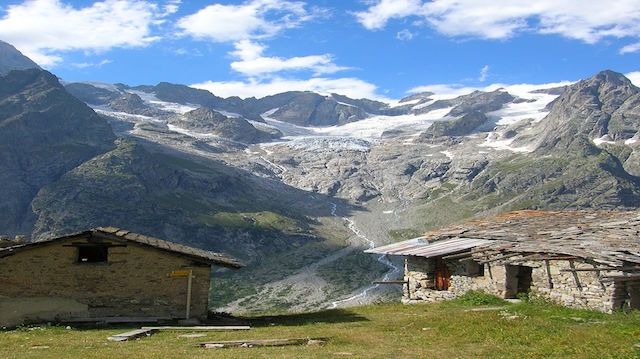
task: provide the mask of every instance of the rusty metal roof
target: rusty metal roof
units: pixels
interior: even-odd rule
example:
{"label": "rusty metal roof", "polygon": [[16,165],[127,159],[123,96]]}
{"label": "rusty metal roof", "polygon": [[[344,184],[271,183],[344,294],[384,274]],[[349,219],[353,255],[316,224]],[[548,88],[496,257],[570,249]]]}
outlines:
{"label": "rusty metal roof", "polygon": [[489,244],[490,240],[469,238],[456,238],[434,241],[430,241],[425,237],[419,237],[413,239],[380,247],[367,250],[364,252],[369,253],[409,256],[416,256],[428,258],[463,252],[479,246]]}
{"label": "rusty metal roof", "polygon": [[166,251],[177,255],[189,257],[209,264],[213,264],[231,268],[240,268],[245,266],[238,260],[225,254],[213,252],[192,247],[151,237],[114,227],[100,227],[97,228],[73,234],[37,242],[33,242],[5,248],[0,248],[0,258],[10,255],[15,252],[29,249],[35,247],[73,238],[83,237],[105,239],[112,239],[118,241],[128,241]]}

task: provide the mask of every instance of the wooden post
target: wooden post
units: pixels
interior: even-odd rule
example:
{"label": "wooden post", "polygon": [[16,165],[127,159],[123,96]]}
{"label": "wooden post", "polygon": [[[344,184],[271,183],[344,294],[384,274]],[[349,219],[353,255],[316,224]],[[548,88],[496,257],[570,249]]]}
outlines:
{"label": "wooden post", "polygon": [[185,319],[189,319],[190,317],[190,312],[192,289],[192,280],[193,276],[192,274],[192,270],[189,270],[188,276],[187,279],[187,291],[186,310]]}

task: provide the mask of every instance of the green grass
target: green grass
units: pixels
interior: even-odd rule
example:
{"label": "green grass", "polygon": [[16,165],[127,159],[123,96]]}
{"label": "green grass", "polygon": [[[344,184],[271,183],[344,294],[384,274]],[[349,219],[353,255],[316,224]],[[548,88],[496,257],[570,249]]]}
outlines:
{"label": "green grass", "polygon": [[397,242],[414,238],[421,236],[424,232],[411,228],[403,228],[401,229],[392,229],[387,232],[388,236],[390,237],[393,242]]}
{"label": "green grass", "polygon": [[493,295],[480,291],[470,291],[455,299],[454,302],[463,305],[473,306],[490,305],[504,305],[508,303],[503,299]]}
{"label": "green grass", "polygon": [[333,284],[332,296],[334,297],[351,293],[356,289],[369,285],[375,280],[383,276],[390,268],[378,262],[376,256],[370,254],[364,253],[360,250],[356,250],[344,256],[317,269],[317,275],[328,282]]}
{"label": "green grass", "polygon": [[270,230],[286,232],[301,232],[303,230],[296,220],[270,211],[262,211],[260,212],[243,213],[237,212],[220,212],[208,214],[203,214],[198,217],[199,221],[210,226],[219,226],[228,228],[243,229],[249,229]]}
{"label": "green grass", "polygon": [[[178,338],[179,332],[164,332],[132,342],[112,343],[106,340],[107,336],[122,332],[126,329],[65,330],[61,327],[46,327],[41,329],[0,332],[0,358],[179,358],[331,358],[342,357],[365,358],[637,358],[640,354],[640,313],[616,313],[612,315],[564,308],[545,303],[507,304],[505,309],[481,311],[472,311],[469,304],[454,301],[445,303],[412,305],[388,304],[306,314],[252,318],[252,329],[247,332],[209,332],[202,338]],[[198,342],[220,340],[286,338],[293,337],[327,337],[330,341],[324,346],[304,346],[273,348],[204,349],[193,346]]]}
{"label": "green grass", "polygon": [[[302,246],[286,252],[275,254],[266,260],[250,264],[241,271],[227,271],[213,274],[212,285],[210,293],[210,304],[215,307],[220,307],[237,298],[260,301],[259,297],[255,295],[262,285],[269,282],[282,279],[297,272],[305,266],[320,260],[341,248],[337,244],[330,241],[311,241]],[[277,307],[281,306],[281,303],[270,303]]]}

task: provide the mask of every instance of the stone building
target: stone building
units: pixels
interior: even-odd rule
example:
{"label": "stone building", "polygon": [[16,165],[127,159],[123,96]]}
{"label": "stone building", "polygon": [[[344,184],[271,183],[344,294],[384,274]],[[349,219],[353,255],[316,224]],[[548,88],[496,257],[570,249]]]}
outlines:
{"label": "stone building", "polygon": [[211,269],[212,265],[236,269],[243,266],[238,260],[225,255],[198,249],[130,232],[109,226],[49,240],[28,243],[0,249],[0,326],[12,326],[31,321],[89,321],[110,320],[153,321],[181,319],[207,319]]}
{"label": "stone building", "polygon": [[403,256],[405,260],[403,302],[410,303],[451,299],[472,290],[480,290],[506,298],[515,298],[524,293],[542,297],[565,306],[609,312],[619,309],[640,309],[640,212],[621,211],[518,211],[508,213],[486,220],[476,220],[457,226],[431,232],[422,237],[367,250],[372,253]]}

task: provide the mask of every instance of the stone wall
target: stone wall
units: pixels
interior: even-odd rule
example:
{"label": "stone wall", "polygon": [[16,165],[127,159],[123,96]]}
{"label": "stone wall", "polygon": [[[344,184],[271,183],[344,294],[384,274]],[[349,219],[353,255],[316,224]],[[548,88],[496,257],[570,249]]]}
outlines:
{"label": "stone wall", "polygon": [[622,273],[585,271],[578,272],[564,271],[562,270],[602,267],[602,265],[595,263],[590,263],[580,260],[569,261],[565,260],[557,260],[553,261],[540,261],[524,262],[520,264],[533,267],[531,293],[568,307],[587,309],[609,312],[620,307],[622,303],[614,303],[613,296],[615,290],[613,282],[601,279],[603,275],[616,275]]}
{"label": "stone wall", "polygon": [[448,299],[452,299],[471,290],[481,290],[502,295],[499,290],[501,281],[500,278],[504,277],[504,270],[501,268],[494,268],[487,265],[481,266],[472,261],[447,261],[447,266],[451,274],[450,285],[448,290],[437,290],[433,289],[435,277],[435,259],[418,257],[406,257],[405,264],[405,281],[409,282],[404,288],[403,302],[407,303],[417,301],[426,301],[430,302]]}
{"label": "stone wall", "polygon": [[[0,298],[6,303],[11,300],[21,301],[30,298],[39,298],[46,297],[55,300],[72,300],[87,308],[81,316],[96,317],[121,316],[140,317],[165,317],[180,318],[185,316],[187,289],[187,278],[169,278],[167,274],[178,269],[192,269],[195,277],[192,284],[191,316],[197,318],[206,318],[208,307],[208,295],[210,284],[210,266],[194,263],[191,259],[151,247],[130,243],[122,247],[110,247],[108,251],[108,263],[77,263],[77,247],[67,245],[78,242],[77,238],[52,243],[17,252],[10,256],[0,259]],[[76,311],[73,315],[60,312],[60,317],[80,315]]]}
{"label": "stone wall", "polygon": [[[532,267],[530,293],[569,307],[609,312],[622,306],[628,291],[627,284],[616,284],[603,278],[603,275],[621,275],[621,272],[563,271],[569,269],[594,268],[602,265],[581,260],[528,261],[520,262],[510,258],[509,264]],[[454,298],[471,290],[481,290],[502,297],[506,297],[513,293],[513,276],[507,273],[506,263],[496,261],[483,266],[483,275],[478,275],[472,261],[447,261],[447,266],[451,274],[450,287],[445,291],[433,290],[435,263],[435,259],[416,257],[405,257],[405,279],[409,283],[404,286],[403,302],[408,303],[423,301],[428,302]]]}

